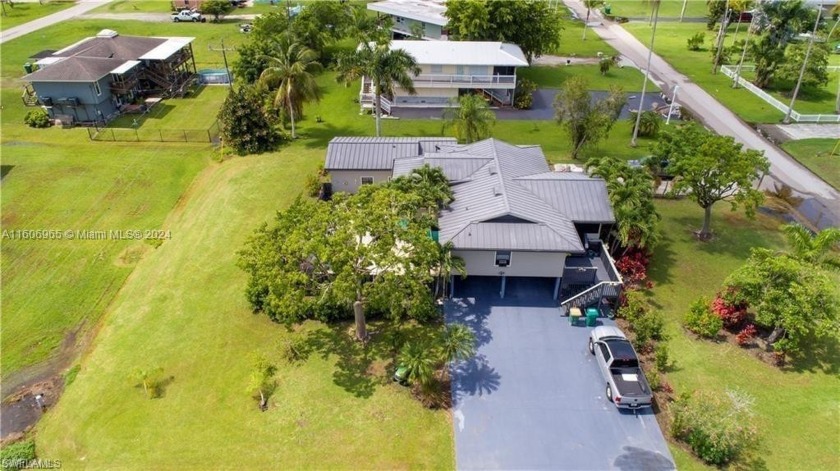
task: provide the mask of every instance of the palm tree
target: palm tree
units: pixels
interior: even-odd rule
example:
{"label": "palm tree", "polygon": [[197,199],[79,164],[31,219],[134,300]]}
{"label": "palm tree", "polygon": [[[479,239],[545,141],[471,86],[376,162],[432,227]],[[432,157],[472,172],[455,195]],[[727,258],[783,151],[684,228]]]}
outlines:
{"label": "palm tree", "polygon": [[451,107],[444,111],[444,129],[450,127],[454,128],[456,138],[468,144],[489,137],[496,118],[494,113],[483,98],[474,94],[468,94],[458,98],[457,102],[450,102]]}
{"label": "palm tree", "polygon": [[397,358],[397,363],[406,369],[406,379],[411,383],[427,386],[431,384],[434,377],[434,373],[436,364],[436,355],[434,350],[428,342],[418,341],[412,341],[404,344]]}
{"label": "palm tree", "polygon": [[661,0],[642,0],[651,6],[652,10],[653,23],[646,68],[642,91],[640,96],[639,113],[637,113],[636,120],[631,141],[631,146],[636,148],[639,126],[639,122],[641,118],[641,113],[644,109],[644,101],[647,84],[649,80],[652,55],[653,51],[656,31],[658,23],[659,11]]}
{"label": "palm tree", "polygon": [[370,80],[373,89],[376,124],[376,137],[381,136],[381,100],[383,94],[393,95],[395,83],[412,95],[416,94],[412,77],[420,74],[421,70],[413,56],[401,49],[390,49],[387,44],[372,44],[365,42],[355,52],[339,56],[337,66],[338,73],[337,80],[348,85],[356,79]]}
{"label": "palm tree", "polygon": [[462,324],[450,324],[445,327],[440,340],[441,352],[443,358],[446,362],[450,362],[467,359],[472,357],[476,354],[475,336],[470,328]]}
{"label": "palm tree", "polygon": [[303,102],[320,99],[320,91],[313,75],[322,70],[321,64],[317,62],[318,53],[295,41],[290,35],[285,34],[276,45],[276,55],[265,57],[269,65],[261,74],[259,79],[260,83],[271,89],[276,87],[275,106],[282,107],[288,114],[290,120],[292,139],[296,138],[295,119],[295,114],[301,115]]}
{"label": "palm tree", "polygon": [[446,298],[447,288],[446,290],[448,280],[454,273],[458,273],[462,279],[467,279],[466,265],[464,259],[458,256],[453,255],[454,245],[451,240],[440,246],[438,272],[438,277],[435,290],[435,296],[437,296],[439,290],[442,286],[442,296]]}
{"label": "palm tree", "polygon": [[796,223],[781,226],[788,243],[792,249],[795,256],[811,263],[820,263],[824,261],[830,250],[840,244],[840,229],[836,228],[827,228],[815,234],[805,227]]}
{"label": "palm tree", "polygon": [[604,0],[583,0],[583,3],[587,10],[586,19],[584,23],[584,27],[582,39],[586,41],[586,32],[590,17],[591,9],[595,8],[600,5],[604,3]]}

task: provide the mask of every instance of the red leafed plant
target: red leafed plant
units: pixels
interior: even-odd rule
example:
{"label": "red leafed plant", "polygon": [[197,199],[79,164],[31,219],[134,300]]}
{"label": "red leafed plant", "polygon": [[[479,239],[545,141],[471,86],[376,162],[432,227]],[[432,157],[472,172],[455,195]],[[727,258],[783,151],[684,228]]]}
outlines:
{"label": "red leafed plant", "polygon": [[652,287],[652,282],[647,280],[647,271],[650,260],[649,255],[643,251],[636,249],[632,249],[616,261],[616,268],[620,273],[626,285],[631,288],[638,287],[643,287],[648,289]]}
{"label": "red leafed plant", "polygon": [[712,303],[712,312],[723,320],[725,329],[732,331],[740,327],[747,320],[747,304],[743,302],[734,301],[734,294],[729,290],[725,293],[719,292],[716,296]]}
{"label": "red leafed plant", "polygon": [[749,324],[739,332],[736,337],[736,341],[739,346],[744,346],[748,344],[757,334],[756,328],[753,324]]}

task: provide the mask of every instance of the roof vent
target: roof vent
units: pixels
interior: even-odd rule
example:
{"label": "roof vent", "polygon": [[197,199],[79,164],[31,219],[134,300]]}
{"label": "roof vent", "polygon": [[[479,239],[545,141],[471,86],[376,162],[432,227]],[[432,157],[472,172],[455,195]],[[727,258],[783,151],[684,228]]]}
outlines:
{"label": "roof vent", "polygon": [[113,38],[118,36],[118,34],[116,31],[108,29],[103,29],[95,36],[98,38]]}
{"label": "roof vent", "polygon": [[490,175],[494,175],[497,174],[497,170],[495,165],[490,165],[488,168],[489,173]]}
{"label": "roof vent", "polygon": [[501,196],[502,194],[501,188],[498,186],[494,186],[493,188],[493,192],[494,196]]}

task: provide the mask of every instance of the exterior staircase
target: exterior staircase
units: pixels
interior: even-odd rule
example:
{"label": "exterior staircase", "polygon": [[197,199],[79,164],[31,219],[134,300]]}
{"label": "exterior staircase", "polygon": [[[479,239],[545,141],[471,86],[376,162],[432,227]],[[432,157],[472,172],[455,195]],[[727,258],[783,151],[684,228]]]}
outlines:
{"label": "exterior staircase", "polygon": [[38,106],[39,102],[38,98],[34,90],[29,83],[23,88],[23,92],[21,96],[24,105],[30,107],[34,106]]}

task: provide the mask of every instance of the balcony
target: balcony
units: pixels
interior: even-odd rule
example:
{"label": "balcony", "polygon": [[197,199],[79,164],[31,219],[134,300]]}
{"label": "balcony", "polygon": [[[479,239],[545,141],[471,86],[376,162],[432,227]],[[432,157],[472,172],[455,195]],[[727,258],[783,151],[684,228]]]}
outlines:
{"label": "balcony", "polygon": [[474,75],[452,74],[422,74],[413,78],[415,87],[448,88],[460,87],[473,88],[494,88],[511,89],[515,88],[516,79],[516,75]]}

